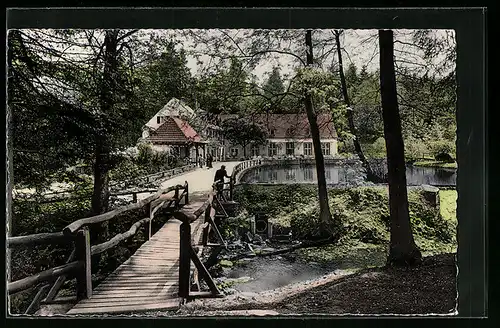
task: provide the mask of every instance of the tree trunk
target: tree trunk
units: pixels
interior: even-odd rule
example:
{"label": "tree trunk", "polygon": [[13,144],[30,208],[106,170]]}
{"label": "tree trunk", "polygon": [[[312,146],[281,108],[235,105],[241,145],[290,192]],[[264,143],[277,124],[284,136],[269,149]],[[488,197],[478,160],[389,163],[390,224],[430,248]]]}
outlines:
{"label": "tree trunk", "polygon": [[[335,232],[333,228],[333,222],[329,207],[327,186],[326,182],[324,160],[321,147],[320,134],[314,109],[311,95],[306,92],[305,99],[305,106],[310,128],[311,136],[313,143],[314,152],[318,184],[318,191],[320,210],[320,224],[319,235],[322,236],[331,235]],[[313,64],[313,52],[311,30],[307,30],[306,35],[306,43],[307,65],[310,66]]]}
{"label": "tree trunk", "polygon": [[[95,151],[94,174],[94,186],[92,200],[92,210],[94,216],[108,211],[109,193],[110,150],[108,136],[104,127],[105,122],[101,122],[101,127],[96,136]],[[117,55],[118,30],[107,30],[105,35],[104,44],[104,68],[102,80],[100,99],[100,109],[102,113],[109,113],[113,110],[114,100],[114,93],[116,81],[117,69]],[[102,242],[108,239],[109,232],[108,229],[108,222],[103,222],[91,228],[93,241]]]}
{"label": "tree trunk", "polygon": [[[8,105],[7,112],[6,122],[7,124],[7,141],[7,148],[8,156],[6,160],[7,172],[7,197],[6,201],[7,229],[7,237],[12,237],[12,211],[13,207],[12,200],[12,195],[14,184],[13,155],[13,131],[12,127],[13,123],[12,116],[12,108]],[[7,282],[11,282],[11,269],[12,265],[11,260],[11,248],[7,248],[6,261],[7,268],[6,273]],[[8,66],[12,65],[13,52],[12,45],[9,44],[8,51]],[[13,98],[13,87],[8,87],[8,94],[7,105]],[[8,80],[9,84],[13,82],[12,72],[7,71]],[[19,31],[12,30],[10,33],[19,33]],[[7,311],[10,313],[10,306]],[[8,38],[9,42],[12,39]]]}
{"label": "tree trunk", "polygon": [[402,135],[400,118],[398,106],[394,62],[393,33],[391,30],[379,30],[380,62],[380,79],[382,106],[387,155],[389,191],[389,198],[391,225],[390,249],[388,259],[388,265],[411,265],[421,260],[421,254],[414,241],[410,223],[406,181],[404,153],[404,145]]}
{"label": "tree trunk", "polygon": [[[349,127],[351,133],[354,137],[353,141],[355,150],[364,166],[367,172],[368,178],[374,178],[371,168],[362,150],[358,137],[356,129],[354,122],[354,117],[353,110],[347,109],[347,115]],[[335,36],[337,51],[339,66],[339,72],[340,78],[343,97],[345,102],[346,106],[350,108],[351,106],[343,68],[343,61],[340,40],[341,31],[335,30],[334,32]]]}
{"label": "tree trunk", "polygon": [[243,156],[246,160],[246,148],[247,144],[245,142],[243,145]]}

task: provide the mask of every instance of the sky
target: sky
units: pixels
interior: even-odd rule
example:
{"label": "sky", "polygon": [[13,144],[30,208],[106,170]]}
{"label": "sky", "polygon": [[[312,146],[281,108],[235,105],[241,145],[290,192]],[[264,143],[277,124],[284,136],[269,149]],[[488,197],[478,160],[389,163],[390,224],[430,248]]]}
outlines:
{"label": "sky", "polygon": [[[264,33],[270,30],[228,30],[212,29],[210,30],[140,30],[139,38],[146,41],[153,35],[157,35],[160,41],[166,39],[171,39],[179,41],[178,48],[184,48],[188,55],[188,66],[194,76],[210,67],[217,67],[206,53],[223,53],[227,56],[252,53],[250,46],[251,41],[257,38],[251,37],[252,33]],[[343,54],[344,68],[345,70],[352,61],[359,69],[365,65],[369,71],[375,71],[379,67],[378,46],[378,30],[345,30],[341,37],[341,43],[344,49]],[[412,45],[412,30],[394,30],[396,65],[418,68],[422,73],[427,68],[421,51]],[[262,42],[256,47],[268,47],[275,50],[288,50],[305,60],[305,47],[302,43],[305,30],[273,30],[272,33],[283,33],[276,39],[273,35],[269,45]],[[262,84],[274,66],[279,66],[284,80],[295,71],[293,67],[297,67],[297,59],[287,54],[275,54],[259,62],[252,72]],[[321,55],[321,51],[325,51],[330,54],[324,58],[323,68],[327,69],[332,63],[337,61],[334,42],[328,41],[322,49],[314,48],[314,54],[315,58]],[[324,41],[325,38],[332,39],[332,30],[312,30],[313,44]],[[76,58],[81,58],[84,52],[91,56],[91,50],[80,47],[74,45],[74,49],[64,49],[65,54],[70,56],[69,52],[74,50]],[[438,37],[444,37],[451,34],[454,40],[454,31],[440,30],[431,30]],[[98,33],[96,39],[98,45],[103,35]],[[201,54],[198,59],[194,57],[193,53]],[[290,42],[284,40],[290,36]],[[228,66],[229,60],[223,60]],[[437,61],[442,60],[438,55]],[[231,46],[231,50],[226,50]]]}
{"label": "sky", "polygon": [[[365,65],[369,71],[374,71],[379,68],[378,43],[378,30],[346,30],[341,39],[344,50],[343,55],[344,69],[352,62],[360,69]],[[394,30],[394,39],[402,42],[395,42],[395,55],[398,65],[409,67],[420,68],[424,67],[423,53],[416,48],[409,46],[404,43],[412,43],[412,30]],[[267,78],[267,74],[272,71],[273,66],[280,66],[281,72],[284,75],[293,73],[293,67],[294,61],[292,56],[288,55],[274,55],[272,59],[261,62],[252,72],[262,82]],[[194,75],[199,73],[204,65],[209,62],[209,56],[202,56],[202,60],[204,64],[200,67],[194,57],[188,56],[188,65]],[[432,30],[437,36],[442,37],[448,32],[445,30]],[[336,61],[336,52],[334,57],[333,55],[327,58],[325,65],[331,65],[332,59]],[[193,44],[185,41],[183,44],[186,49],[190,49]],[[206,29],[205,34],[210,35],[216,33]],[[315,35],[319,34],[316,29],[313,33],[313,43]],[[332,30],[319,30],[328,34]],[[227,33],[237,34],[236,29]],[[437,61],[443,60],[443,56],[438,56]],[[447,30],[454,36],[453,31]]]}

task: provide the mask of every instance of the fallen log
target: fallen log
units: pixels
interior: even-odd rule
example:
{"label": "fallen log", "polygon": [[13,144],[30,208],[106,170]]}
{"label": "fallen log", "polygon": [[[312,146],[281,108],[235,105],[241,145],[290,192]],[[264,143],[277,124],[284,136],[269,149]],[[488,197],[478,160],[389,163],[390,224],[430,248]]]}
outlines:
{"label": "fallen log", "polygon": [[[251,257],[258,256],[262,257],[282,254],[294,251],[302,248],[317,247],[335,243],[335,238],[331,237],[329,238],[316,241],[306,241],[290,247],[270,252],[255,253]],[[248,254],[239,254],[228,259],[231,261],[233,261],[245,258],[250,257]]]}

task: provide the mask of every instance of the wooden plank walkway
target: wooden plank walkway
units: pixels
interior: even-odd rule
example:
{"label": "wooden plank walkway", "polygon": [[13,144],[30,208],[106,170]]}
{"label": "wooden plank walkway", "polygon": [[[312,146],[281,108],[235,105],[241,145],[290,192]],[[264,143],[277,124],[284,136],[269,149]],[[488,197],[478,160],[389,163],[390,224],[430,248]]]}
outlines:
{"label": "wooden plank walkway", "polygon": [[[93,291],[92,297],[81,301],[68,311],[67,315],[87,314],[126,313],[153,310],[177,310],[181,304],[178,296],[179,272],[179,254],[180,240],[179,229],[181,222],[171,217],[164,226],[146,242],[126,261],[122,264],[99,285]],[[201,206],[203,202],[194,202],[182,208],[193,212]],[[191,224],[193,232],[199,231],[200,227],[203,222],[203,214],[199,219]],[[197,235],[195,244],[199,243],[199,234],[193,233],[193,237]]]}

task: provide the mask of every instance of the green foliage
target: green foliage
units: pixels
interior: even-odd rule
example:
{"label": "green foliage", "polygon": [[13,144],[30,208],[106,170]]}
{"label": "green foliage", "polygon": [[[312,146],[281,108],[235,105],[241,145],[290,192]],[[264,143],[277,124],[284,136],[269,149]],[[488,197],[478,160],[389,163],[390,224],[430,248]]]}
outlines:
{"label": "green foliage", "polygon": [[383,137],[379,137],[375,142],[371,144],[368,144],[362,145],[362,148],[366,157],[369,158],[373,158],[377,159],[386,157],[386,147],[385,140]]}
{"label": "green foliage", "polygon": [[186,165],[183,161],[165,152],[158,152],[153,150],[150,144],[138,144],[138,153],[136,157],[126,156],[121,157],[117,164],[110,172],[110,179],[116,181],[121,181],[159,172],[168,170],[169,169]]}
{"label": "green foliage", "polygon": [[413,166],[433,167],[452,168],[456,168],[458,167],[456,162],[450,162],[452,163],[447,162],[443,162],[434,160],[420,160],[422,161],[417,161],[413,163]]}
{"label": "green foliage", "polygon": [[441,160],[437,157],[443,154],[447,154],[453,158],[455,157],[455,143],[447,140],[438,140],[433,142],[429,142],[429,147],[431,152],[435,157],[437,160]]}
{"label": "green foliage", "polygon": [[385,245],[376,245],[368,243],[364,243],[353,240],[342,242],[332,245],[314,248],[306,248],[298,250],[299,256],[310,262],[314,261],[315,262],[327,264],[335,263],[339,270],[357,270],[358,268],[375,267],[381,267],[386,263],[387,255],[387,249]]}
{"label": "green foliage", "polygon": [[[352,241],[377,245],[384,245],[388,244],[390,236],[389,232],[390,222],[388,191],[384,188],[374,187],[361,187],[346,189],[329,189],[329,203],[333,218],[341,223],[343,234],[339,242],[347,243]],[[272,222],[276,225],[291,227],[293,235],[297,238],[311,238],[319,222],[319,210],[315,193],[315,187],[303,185],[262,186],[246,185],[239,186],[235,193],[236,199],[249,213],[263,212],[268,214]],[[423,251],[433,251],[441,247],[453,247],[456,243],[455,235],[456,227],[456,218],[443,220],[437,208],[430,205],[419,189],[409,191],[409,200],[410,218],[416,242],[423,246]]]}
{"label": "green foliage", "polygon": [[440,202],[440,209],[441,217],[446,220],[457,223],[456,211],[458,194],[456,190],[442,190],[439,192]]}
{"label": "green foliage", "polygon": [[242,118],[231,118],[223,121],[221,125],[223,132],[224,136],[227,140],[233,144],[241,145],[244,149],[244,156],[246,156],[246,146],[250,144],[259,145],[264,144],[267,140],[267,135],[266,130],[262,127],[247,120]]}
{"label": "green foliage", "polygon": [[262,87],[264,91],[264,95],[272,100],[272,98],[273,98],[285,92],[285,88],[282,80],[279,67],[273,67],[272,71],[269,75],[269,77]]}
{"label": "green foliage", "polygon": [[194,105],[195,93],[195,81],[187,64],[186,52],[182,49],[176,49],[178,42],[172,40],[160,41],[160,54],[156,55],[148,64],[143,66],[137,71],[136,76],[141,86],[138,90],[140,99],[143,103],[145,109],[141,116],[142,118],[141,123],[153,116],[159,110],[173,97],[180,99]]}
{"label": "green foliage", "polygon": [[[249,109],[245,106],[250,102],[254,101],[250,95],[254,93],[248,81],[249,75],[242,63],[237,57],[231,57],[229,64],[229,68],[222,66],[218,67],[215,72],[209,72],[201,76],[198,80],[196,88],[198,102],[205,108],[215,113],[244,113]],[[253,103],[258,105],[258,102]],[[249,108],[252,110],[255,108]]]}

